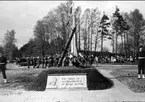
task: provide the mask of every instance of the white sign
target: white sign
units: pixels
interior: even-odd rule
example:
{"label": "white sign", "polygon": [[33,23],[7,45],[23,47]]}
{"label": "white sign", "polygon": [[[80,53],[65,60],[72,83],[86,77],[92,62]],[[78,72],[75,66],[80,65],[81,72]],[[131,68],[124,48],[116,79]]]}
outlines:
{"label": "white sign", "polygon": [[78,75],[80,74],[76,75],[78,74],[74,75],[49,75],[47,78],[47,84],[46,88],[52,89],[53,88],[87,88],[87,85],[86,74],[81,75],[83,74]]}

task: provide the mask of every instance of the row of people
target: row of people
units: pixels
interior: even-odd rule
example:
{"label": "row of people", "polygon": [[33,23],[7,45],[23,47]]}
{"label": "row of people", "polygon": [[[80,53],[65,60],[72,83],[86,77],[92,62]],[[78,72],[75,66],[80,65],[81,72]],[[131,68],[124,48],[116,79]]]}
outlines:
{"label": "row of people", "polygon": [[[27,65],[29,69],[31,65],[32,66],[34,67],[32,68],[39,68],[41,65],[42,68],[46,68],[54,66],[57,66],[59,61],[61,57],[61,55],[54,55],[56,56],[52,56],[38,57],[28,57],[26,58],[27,62]],[[83,60],[86,58],[78,57],[78,58],[72,55],[72,58],[68,53],[63,60],[62,65],[63,66],[70,66],[72,64],[73,65],[77,63],[77,64],[82,63],[82,65],[84,65],[86,61],[87,60]],[[92,64],[92,60],[88,62],[91,64]]]}
{"label": "row of people", "polygon": [[47,56],[43,57],[27,57],[27,65],[29,69],[31,65],[32,66],[34,67],[32,68],[40,68],[41,65],[42,67],[43,68],[52,67],[53,66],[57,66],[59,60],[59,56],[54,56],[56,57],[52,56]]}

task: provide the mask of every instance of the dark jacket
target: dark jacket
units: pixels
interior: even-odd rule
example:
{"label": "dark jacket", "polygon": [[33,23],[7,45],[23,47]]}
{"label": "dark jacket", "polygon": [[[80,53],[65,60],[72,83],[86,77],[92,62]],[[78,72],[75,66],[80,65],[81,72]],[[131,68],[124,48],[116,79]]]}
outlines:
{"label": "dark jacket", "polygon": [[7,60],[6,57],[2,56],[1,58],[0,56],[0,64],[5,65],[7,64]]}

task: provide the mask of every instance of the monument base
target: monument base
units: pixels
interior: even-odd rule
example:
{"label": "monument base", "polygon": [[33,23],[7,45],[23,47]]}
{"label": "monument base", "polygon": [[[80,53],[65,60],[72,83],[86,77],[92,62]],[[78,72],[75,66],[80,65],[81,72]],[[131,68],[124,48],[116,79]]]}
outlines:
{"label": "monument base", "polygon": [[[73,67],[69,66],[70,67],[52,67],[48,69],[44,70],[36,77],[35,78],[32,82],[27,85],[26,90],[41,91],[45,91],[47,89],[63,89],[73,90],[78,89],[80,90],[86,88],[88,90],[102,90],[110,88],[113,86],[113,81],[108,78],[105,77],[96,69],[94,67],[84,68]],[[64,82],[63,80],[64,78]],[[59,81],[60,80],[62,81]]]}
{"label": "monument base", "polygon": [[49,74],[47,78],[47,84],[46,89],[87,89],[87,78],[86,73],[71,73],[67,74],[63,75],[65,74]]}

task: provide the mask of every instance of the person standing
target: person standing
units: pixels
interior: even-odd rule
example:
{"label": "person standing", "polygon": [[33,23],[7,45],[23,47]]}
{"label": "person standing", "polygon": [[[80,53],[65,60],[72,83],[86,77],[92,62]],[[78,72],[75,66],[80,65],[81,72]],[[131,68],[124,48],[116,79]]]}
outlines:
{"label": "person standing", "polygon": [[[139,49],[138,56],[138,78],[140,79],[141,78],[145,78],[145,51],[143,50],[143,46],[141,45]],[[142,72],[143,73],[141,73],[141,72]],[[142,77],[141,75],[142,74]]]}
{"label": "person standing", "polygon": [[37,64],[37,57],[34,57],[33,60],[33,68],[35,68]]}
{"label": "person standing", "polygon": [[47,68],[49,62],[48,58],[49,60],[48,56],[45,56],[45,68]]}
{"label": "person standing", "polygon": [[29,70],[30,67],[30,57],[27,57],[27,64]]}
{"label": "person standing", "polygon": [[39,55],[38,59],[38,63],[37,68],[39,68],[42,61],[41,62],[41,57]]}
{"label": "person standing", "polygon": [[5,70],[6,70],[7,59],[6,58],[3,54],[4,53],[0,53],[0,69],[2,73],[4,81],[4,83],[7,83],[7,79]]}
{"label": "person standing", "polygon": [[95,58],[96,66],[98,66],[98,57],[96,56]]}

